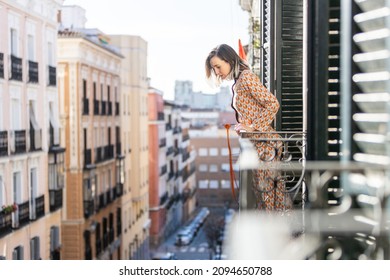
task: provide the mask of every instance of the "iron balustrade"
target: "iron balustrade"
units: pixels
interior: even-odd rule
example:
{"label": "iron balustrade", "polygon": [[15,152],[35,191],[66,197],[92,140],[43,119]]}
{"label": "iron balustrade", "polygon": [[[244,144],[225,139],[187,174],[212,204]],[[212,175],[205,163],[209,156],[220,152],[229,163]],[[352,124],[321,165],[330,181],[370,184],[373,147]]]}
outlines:
{"label": "iron balustrade", "polygon": [[0,156],[4,156],[8,155],[8,131],[0,131]]}
{"label": "iron balustrade", "polygon": [[[286,191],[291,197],[294,203],[300,203],[304,208],[305,196],[305,190],[302,186],[304,175],[306,137],[306,133],[293,131],[276,131],[274,132],[242,132],[239,140],[240,146],[240,153],[237,161],[239,168],[239,206],[240,210],[255,209],[256,205],[252,188],[252,174],[254,169],[273,169],[277,166],[278,174],[275,174],[274,182],[276,187],[277,181],[281,181],[285,183]],[[261,159],[263,155],[258,155],[254,145],[257,143],[262,143],[269,149],[274,151],[273,156],[266,161]],[[291,171],[283,168],[295,163],[298,163],[302,169]],[[275,158],[279,151],[281,154],[281,158]],[[281,143],[280,148],[277,148],[276,142]],[[298,197],[299,193],[302,196]]]}
{"label": "iron balustrade", "polygon": [[[390,195],[390,176],[388,165],[362,163],[349,161],[306,161],[304,156],[305,146],[305,134],[296,135],[282,138],[276,140],[283,142],[285,148],[282,160],[270,162],[257,162],[250,159],[258,159],[257,152],[248,138],[240,138],[241,151],[237,161],[240,167],[240,214],[237,221],[244,220],[246,213],[250,213],[253,208],[252,203],[254,199],[250,187],[252,183],[249,175],[251,170],[258,168],[272,169],[281,174],[279,178],[285,182],[294,181],[287,192],[301,190],[302,207],[294,209],[287,218],[290,235],[288,243],[280,253],[281,258],[326,259],[390,259],[390,239],[388,206]],[[272,223],[278,223],[277,219],[265,219],[260,220],[261,216],[257,215],[252,217],[262,223],[260,228],[276,227]],[[240,240],[246,236],[243,226],[240,234],[236,231],[233,239]],[[303,153],[301,158],[296,152],[292,153],[290,147],[295,147]],[[275,139],[263,137],[259,141],[275,141]],[[293,250],[294,246],[299,246],[299,253]],[[277,240],[268,240],[269,244]],[[238,252],[230,251],[232,255]],[[251,223],[257,223],[254,219]],[[275,236],[280,233],[274,232]],[[337,181],[337,185],[332,184]]]}
{"label": "iron balustrade", "polygon": [[12,214],[11,212],[7,213],[1,212],[0,210],[0,237],[12,231]]}
{"label": "iron balustrade", "polygon": [[38,62],[30,61],[28,61],[28,82],[31,83],[38,83],[39,81],[39,75]]}
{"label": "iron balustrade", "polygon": [[16,131],[11,131],[10,135],[11,137],[11,145],[12,143],[11,153],[15,154],[20,153],[26,153],[26,145],[27,141],[26,130],[14,130]]}
{"label": "iron balustrade", "polygon": [[57,210],[58,209],[62,208],[63,202],[63,189],[59,189],[55,190],[49,189],[49,203],[50,211],[52,212]]}
{"label": "iron balustrade", "polygon": [[11,55],[11,74],[10,79],[13,80],[22,81],[23,77],[23,70],[22,63],[22,59],[17,57],[13,55]]}
{"label": "iron balustrade", "polygon": [[48,85],[51,86],[56,86],[56,78],[57,80],[56,71],[56,67],[52,66],[48,66]]}
{"label": "iron balustrade", "polygon": [[2,53],[0,53],[0,78],[4,78],[4,54]]}

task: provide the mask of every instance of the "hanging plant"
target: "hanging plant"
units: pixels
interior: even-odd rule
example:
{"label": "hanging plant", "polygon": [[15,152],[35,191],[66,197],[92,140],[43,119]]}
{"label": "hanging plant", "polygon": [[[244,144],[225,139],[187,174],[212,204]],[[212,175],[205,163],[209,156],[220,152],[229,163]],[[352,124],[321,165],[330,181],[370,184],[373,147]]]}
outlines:
{"label": "hanging plant", "polygon": [[9,205],[3,205],[1,210],[0,213],[4,214],[8,214],[16,211],[18,207],[16,203]]}

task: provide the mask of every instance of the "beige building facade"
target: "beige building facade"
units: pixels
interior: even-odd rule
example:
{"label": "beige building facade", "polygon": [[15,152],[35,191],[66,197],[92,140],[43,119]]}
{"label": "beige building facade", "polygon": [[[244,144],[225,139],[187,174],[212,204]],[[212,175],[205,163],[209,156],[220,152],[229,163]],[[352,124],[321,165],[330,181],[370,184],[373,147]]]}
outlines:
{"label": "beige building facade", "polygon": [[0,5],[0,197],[0,259],[28,260],[33,259],[61,259],[61,230],[62,200],[65,182],[64,171],[64,150],[60,145],[60,131],[58,105],[56,56],[57,14],[63,1],[46,1],[46,5],[41,5],[40,1],[13,1],[1,0]]}
{"label": "beige building facade", "polygon": [[121,83],[122,93],[121,104],[124,106],[121,112],[122,116],[122,131],[121,135],[123,146],[125,177],[125,181],[124,194],[122,198],[123,220],[123,231],[121,252],[124,259],[149,259],[150,255],[149,250],[149,230],[150,226],[149,211],[149,163],[148,122],[148,90],[147,63],[147,42],[139,36],[121,35],[110,35],[110,43],[118,47],[123,56],[121,71]]}
{"label": "beige building facade", "polygon": [[58,51],[59,85],[61,112],[61,122],[65,132],[62,140],[67,148],[65,161],[66,165],[67,184],[62,229],[63,259],[121,259],[121,245],[122,223],[121,197],[123,193],[123,165],[120,132],[120,71],[122,56],[118,51],[106,42],[104,34],[95,29],[75,29],[71,30],[67,29],[60,30],[58,36]]}

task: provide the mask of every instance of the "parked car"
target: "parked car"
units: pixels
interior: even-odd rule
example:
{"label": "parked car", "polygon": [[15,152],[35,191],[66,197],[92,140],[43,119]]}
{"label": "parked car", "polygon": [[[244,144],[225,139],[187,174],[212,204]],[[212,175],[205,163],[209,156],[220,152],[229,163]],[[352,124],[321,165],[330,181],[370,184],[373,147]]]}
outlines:
{"label": "parked car", "polygon": [[193,236],[194,235],[188,234],[183,234],[178,233],[176,237],[175,244],[175,245],[180,246],[184,246],[188,245],[192,242]]}
{"label": "parked car", "polygon": [[152,259],[153,260],[175,260],[177,259],[175,253],[169,252],[157,252],[153,254]]}

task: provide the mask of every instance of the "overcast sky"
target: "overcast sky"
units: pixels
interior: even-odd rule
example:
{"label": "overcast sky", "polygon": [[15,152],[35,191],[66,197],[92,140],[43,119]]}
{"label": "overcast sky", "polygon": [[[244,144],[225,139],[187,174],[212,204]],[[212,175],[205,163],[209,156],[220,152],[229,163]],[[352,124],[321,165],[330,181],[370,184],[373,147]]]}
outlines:
{"label": "overcast sky", "polygon": [[248,13],[242,10],[239,4],[239,0],[65,0],[63,5],[78,5],[85,9],[87,19],[86,28],[97,28],[107,34],[124,34],[141,36],[148,44],[148,73],[152,86],[164,92],[164,98],[170,100],[174,99],[174,90],[175,80],[189,80],[193,82],[194,90],[209,93],[216,92],[216,89],[210,88],[205,80],[204,63],[206,57],[211,49],[221,43],[227,43],[237,50],[239,38],[244,45],[248,43],[249,37],[248,33],[249,19]]}

